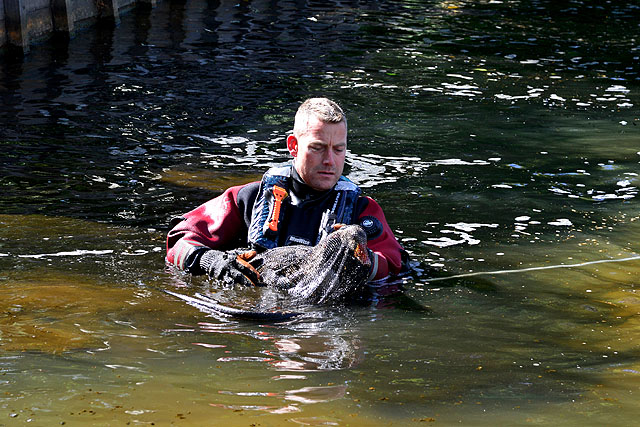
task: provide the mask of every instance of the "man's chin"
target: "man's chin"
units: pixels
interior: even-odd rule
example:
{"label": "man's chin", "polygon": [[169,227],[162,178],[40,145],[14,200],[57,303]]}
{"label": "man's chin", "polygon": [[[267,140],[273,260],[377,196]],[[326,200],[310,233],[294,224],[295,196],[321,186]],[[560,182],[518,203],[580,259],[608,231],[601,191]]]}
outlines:
{"label": "man's chin", "polygon": [[332,175],[322,175],[315,180],[312,187],[317,190],[324,191],[331,189],[334,187],[338,180],[339,179]]}

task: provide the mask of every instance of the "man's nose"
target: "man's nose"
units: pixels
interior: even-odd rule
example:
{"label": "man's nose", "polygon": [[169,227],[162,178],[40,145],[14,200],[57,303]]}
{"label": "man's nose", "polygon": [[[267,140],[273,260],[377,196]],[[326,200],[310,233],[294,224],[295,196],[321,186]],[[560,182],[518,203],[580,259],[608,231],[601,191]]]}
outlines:
{"label": "man's nose", "polygon": [[323,164],[329,166],[333,166],[335,163],[335,155],[331,149],[327,149],[325,155],[323,159]]}

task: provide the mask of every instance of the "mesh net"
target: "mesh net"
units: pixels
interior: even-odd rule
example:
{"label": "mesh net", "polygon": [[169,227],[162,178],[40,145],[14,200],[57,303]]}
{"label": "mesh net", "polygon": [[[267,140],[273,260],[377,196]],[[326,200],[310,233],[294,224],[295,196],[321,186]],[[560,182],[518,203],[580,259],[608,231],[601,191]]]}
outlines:
{"label": "mesh net", "polygon": [[366,244],[367,240],[364,230],[359,225],[348,225],[340,228],[324,238],[314,247],[299,245],[274,248],[256,256],[250,262],[258,271],[264,284],[286,292],[295,299],[310,302],[321,303],[343,299],[347,295],[363,286],[367,280],[371,263],[367,253]]}

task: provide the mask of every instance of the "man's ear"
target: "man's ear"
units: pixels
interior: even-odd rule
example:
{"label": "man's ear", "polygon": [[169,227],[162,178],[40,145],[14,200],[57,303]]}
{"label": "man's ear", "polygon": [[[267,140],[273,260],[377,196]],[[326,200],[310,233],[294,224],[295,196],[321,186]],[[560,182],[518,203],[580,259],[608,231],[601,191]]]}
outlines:
{"label": "man's ear", "polygon": [[298,149],[298,143],[297,138],[293,135],[289,135],[287,138],[287,147],[290,153],[293,157],[297,157]]}

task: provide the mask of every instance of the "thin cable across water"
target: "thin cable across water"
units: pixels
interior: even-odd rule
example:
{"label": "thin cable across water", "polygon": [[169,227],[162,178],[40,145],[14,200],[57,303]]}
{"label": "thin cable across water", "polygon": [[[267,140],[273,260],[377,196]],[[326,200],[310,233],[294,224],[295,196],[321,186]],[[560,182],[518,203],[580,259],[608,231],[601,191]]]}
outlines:
{"label": "thin cable across water", "polygon": [[518,269],[503,270],[467,273],[444,277],[430,278],[423,281],[427,282],[433,282],[453,279],[470,277],[482,275],[491,275],[506,274],[526,272],[562,268],[576,268],[595,264],[632,261],[640,259],[640,255],[634,255],[634,256],[618,259],[604,260],[597,260],[574,264],[564,264],[547,266],[533,267]]}

